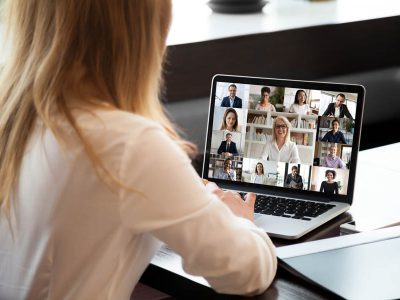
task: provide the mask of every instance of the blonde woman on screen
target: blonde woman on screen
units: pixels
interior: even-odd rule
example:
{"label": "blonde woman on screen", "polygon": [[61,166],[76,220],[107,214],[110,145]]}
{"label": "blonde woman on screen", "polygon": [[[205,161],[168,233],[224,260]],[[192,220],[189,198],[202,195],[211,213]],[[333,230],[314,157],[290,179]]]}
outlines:
{"label": "blonde woman on screen", "polygon": [[283,116],[277,116],[273,124],[272,133],[272,140],[266,143],[262,157],[262,159],[267,160],[279,162],[292,163],[300,163],[300,160],[298,151],[297,146],[294,142],[290,141],[290,131],[291,125],[287,118]]}
{"label": "blonde woman on screen", "polygon": [[[5,22],[8,27],[10,54],[1,70],[0,91],[0,267],[0,299],[129,299],[134,286],[163,241],[183,256],[184,270],[189,273],[205,277],[213,288],[223,293],[244,294],[261,293],[271,282],[277,269],[274,247],[266,234],[252,223],[255,195],[250,193],[244,202],[238,193],[220,191],[215,184],[204,185],[191,165],[188,155],[194,155],[194,146],[180,138],[164,113],[158,97],[161,92],[161,78],[166,38],[171,20],[171,1],[137,0],[92,1],[88,0],[55,1],[51,0],[8,0],[6,4]],[[157,165],[157,172],[149,173]]]}

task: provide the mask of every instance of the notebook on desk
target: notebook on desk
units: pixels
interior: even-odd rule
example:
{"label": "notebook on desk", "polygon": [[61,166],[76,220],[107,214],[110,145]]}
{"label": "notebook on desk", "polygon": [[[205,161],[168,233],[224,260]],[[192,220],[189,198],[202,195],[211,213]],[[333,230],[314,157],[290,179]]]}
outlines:
{"label": "notebook on desk", "polygon": [[400,274],[400,257],[397,252],[400,247],[400,226],[394,227],[311,242],[277,248],[279,266],[304,279],[320,286],[346,299],[400,299],[400,288],[398,281]]}
{"label": "notebook on desk", "polygon": [[349,209],[352,203],[364,100],[364,88],[359,85],[236,76],[226,75],[216,75],[212,81],[208,125],[203,167],[203,178],[213,181],[223,188],[243,193],[252,192],[257,193],[255,223],[272,236],[287,239],[295,239],[300,237]]}

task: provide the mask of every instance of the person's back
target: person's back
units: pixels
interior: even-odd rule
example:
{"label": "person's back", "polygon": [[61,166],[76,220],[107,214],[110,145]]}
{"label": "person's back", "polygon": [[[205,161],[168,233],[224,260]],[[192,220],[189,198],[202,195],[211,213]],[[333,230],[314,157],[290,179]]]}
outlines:
{"label": "person's back", "polygon": [[[129,223],[124,224],[124,205],[118,192],[111,190],[95,173],[82,145],[73,137],[73,130],[68,128],[68,124],[63,124],[68,142],[68,148],[62,149],[52,133],[47,129],[42,137],[43,124],[38,122],[26,150],[26,154],[22,163],[18,190],[13,199],[11,233],[4,217],[0,227],[0,265],[5,266],[0,269],[0,299],[60,299],[64,298],[77,299],[127,299],[145,267],[142,256],[152,257],[160,243],[154,238],[144,235],[139,228],[129,228]],[[116,111],[101,113],[101,120],[87,115],[82,119],[85,132],[88,136],[108,168],[116,175],[123,173],[126,147],[129,141],[131,151],[140,151],[139,137],[156,126],[143,118]],[[139,162],[137,167],[128,170],[132,177],[141,177]],[[140,252],[136,251],[141,247],[146,247]]]}
{"label": "person's back", "polygon": [[[260,260],[270,257],[265,263],[274,265],[273,257],[263,251],[247,232],[250,227],[232,215],[224,204],[210,195],[208,201],[204,201],[202,185],[193,182],[190,165],[175,168],[189,159],[181,152],[176,155],[173,142],[163,137],[163,131],[157,124],[135,115],[114,110],[97,112],[97,117],[85,113],[77,120],[112,174],[118,174],[122,181],[139,191],[126,192],[121,188],[118,193],[109,188],[95,173],[80,142],[73,139],[73,130],[64,125],[68,147],[62,149],[48,128],[42,137],[43,125],[39,121],[28,145],[21,169],[18,191],[14,197],[12,219],[13,236],[4,218],[1,225],[0,264],[7,267],[0,269],[0,299],[39,299],[47,297],[51,299],[69,298],[74,299],[128,299],[131,292],[151,258],[160,245],[159,238],[167,242],[187,259],[186,267],[189,272],[205,276],[220,272],[220,278],[209,278],[212,286],[225,292],[251,292],[260,285],[267,286],[273,276],[249,279],[247,271],[227,280],[221,275],[240,271],[244,265],[256,267]],[[230,252],[220,251],[222,239],[237,241]],[[258,258],[242,256],[235,251],[248,249],[250,242],[255,244],[251,247]],[[238,256],[228,264],[220,265],[220,261],[232,256]],[[157,155],[158,145],[167,147],[162,156]],[[220,229],[210,233],[209,226]],[[220,214],[226,214],[221,224]],[[170,186],[180,187],[171,192]],[[210,224],[203,225],[205,217]],[[234,231],[225,229],[233,226]],[[203,252],[205,246],[209,251]]]}
{"label": "person's back", "polygon": [[171,9],[170,1],[133,0],[97,1],[40,1],[8,0],[10,32],[15,35],[10,58],[1,71],[0,94],[0,215],[0,299],[129,299],[133,288],[162,241],[183,256],[183,268],[189,273],[205,277],[213,288],[220,292],[242,294],[262,292],[272,281],[276,271],[276,260],[273,244],[264,231],[253,225],[255,195],[250,193],[244,202],[238,193],[222,191],[212,184],[205,186],[190,164],[189,155],[194,153],[193,146],[179,137],[165,114],[157,96]]}

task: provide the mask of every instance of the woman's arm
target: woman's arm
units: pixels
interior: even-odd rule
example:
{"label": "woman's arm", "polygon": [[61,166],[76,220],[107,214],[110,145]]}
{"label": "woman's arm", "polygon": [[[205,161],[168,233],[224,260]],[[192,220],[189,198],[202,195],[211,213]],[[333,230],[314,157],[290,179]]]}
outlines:
{"label": "woman's arm", "polygon": [[310,115],[311,113],[311,109],[309,104],[305,104],[307,107],[307,114]]}
{"label": "woman's arm", "polygon": [[292,146],[290,158],[290,163],[300,163],[300,159],[297,146],[296,144],[292,142],[293,143]]}
{"label": "woman's arm", "polygon": [[[132,230],[132,234],[143,234],[150,233],[165,243],[183,257],[183,268],[188,273],[205,277],[213,288],[220,292],[234,294],[260,293],[268,287],[275,275],[277,263],[273,244],[263,230],[259,229],[250,221],[234,215],[227,205],[212,193],[208,192],[182,150],[160,130],[154,129],[140,135],[140,142],[130,137],[122,165],[121,174],[124,182],[139,192],[122,191],[121,196],[122,202],[121,217],[125,225]],[[157,172],[149,172],[157,165]],[[159,149],[163,149],[163,154],[159,156]]]}
{"label": "woman's arm", "polygon": [[341,131],[339,132],[340,134],[340,139],[343,144],[347,144],[347,142],[345,138],[343,133]]}

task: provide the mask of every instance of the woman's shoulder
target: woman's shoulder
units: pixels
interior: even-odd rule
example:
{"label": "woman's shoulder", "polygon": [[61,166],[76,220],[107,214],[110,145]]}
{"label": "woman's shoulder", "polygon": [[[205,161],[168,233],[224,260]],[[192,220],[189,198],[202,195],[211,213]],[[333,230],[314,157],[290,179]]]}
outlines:
{"label": "woman's shoulder", "polygon": [[161,125],[150,119],[133,113],[115,109],[100,109],[89,112],[82,112],[77,115],[77,124],[84,130],[92,131],[93,130],[101,130],[105,134],[109,133],[122,135],[142,132],[149,129],[162,129]]}
{"label": "woman's shoulder", "polygon": [[[132,149],[137,146],[141,147],[147,143],[151,149],[154,145],[154,141],[164,136],[167,136],[165,131],[160,124],[148,118],[132,113],[114,109],[100,109],[83,112],[74,113],[76,122],[82,133],[90,144],[96,149],[106,155],[109,153],[119,152],[127,147],[128,144]],[[71,128],[69,125],[65,128]]]}
{"label": "woman's shoulder", "polygon": [[275,140],[271,139],[268,139],[265,144],[266,147],[271,147],[275,144]]}

